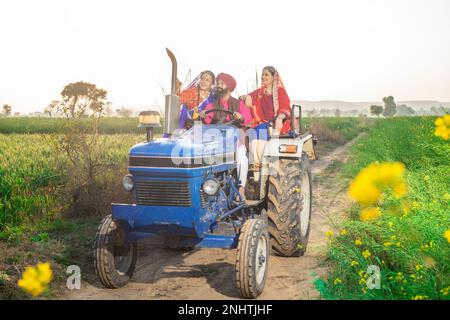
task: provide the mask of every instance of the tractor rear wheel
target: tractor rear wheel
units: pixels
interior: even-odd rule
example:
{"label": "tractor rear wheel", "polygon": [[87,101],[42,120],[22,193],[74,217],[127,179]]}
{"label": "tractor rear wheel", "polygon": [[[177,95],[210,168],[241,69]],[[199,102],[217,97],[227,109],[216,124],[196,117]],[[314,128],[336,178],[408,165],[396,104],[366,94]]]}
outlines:
{"label": "tractor rear wheel", "polygon": [[271,244],[272,248],[277,255],[288,257],[297,256],[301,256],[305,253],[308,241],[310,228],[312,198],[311,175],[309,167],[309,161],[305,153],[301,159],[280,159],[275,161],[271,167],[271,175],[268,180],[268,231],[271,238]]}
{"label": "tractor rear wheel", "polygon": [[267,226],[265,221],[261,219],[249,219],[244,224],[240,233],[236,257],[236,285],[240,292],[243,298],[256,298],[261,294],[264,288],[268,272],[268,261],[270,249],[269,240],[269,236],[267,232]]}
{"label": "tractor rear wheel", "polygon": [[94,264],[96,272],[99,277],[102,284],[108,288],[118,288],[122,287],[128,283],[134,271],[137,258],[137,244],[133,243],[125,244],[125,233],[113,219],[111,215],[107,215],[103,220],[98,229],[95,242],[94,259]]}

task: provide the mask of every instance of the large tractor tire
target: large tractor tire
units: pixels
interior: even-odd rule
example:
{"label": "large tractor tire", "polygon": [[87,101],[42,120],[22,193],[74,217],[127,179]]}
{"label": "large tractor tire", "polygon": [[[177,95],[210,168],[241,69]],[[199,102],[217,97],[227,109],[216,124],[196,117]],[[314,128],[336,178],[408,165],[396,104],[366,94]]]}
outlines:
{"label": "large tractor tire", "polygon": [[129,281],[134,271],[137,257],[137,243],[125,244],[125,232],[116,224],[111,215],[107,215],[103,220],[98,229],[95,242],[94,259],[94,264],[96,272],[102,284],[108,288],[119,288],[125,286]]}
{"label": "large tractor tire", "polygon": [[305,253],[309,237],[311,214],[312,198],[311,175],[309,167],[309,161],[305,153],[301,159],[280,159],[275,161],[272,166],[271,175],[268,180],[268,231],[271,238],[271,245],[274,253],[284,257],[301,256]]}
{"label": "large tractor tire", "polygon": [[236,256],[236,285],[240,292],[242,297],[249,299],[257,298],[263,291],[266,281],[268,273],[268,260],[270,251],[269,236],[267,232],[267,226],[265,221],[261,219],[249,219],[244,224],[240,234]]}

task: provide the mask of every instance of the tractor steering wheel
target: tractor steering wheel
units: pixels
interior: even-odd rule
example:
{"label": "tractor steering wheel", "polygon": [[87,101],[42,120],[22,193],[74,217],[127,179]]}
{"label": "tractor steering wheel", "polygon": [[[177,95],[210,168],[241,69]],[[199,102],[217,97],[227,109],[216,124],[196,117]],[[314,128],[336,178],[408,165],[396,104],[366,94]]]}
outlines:
{"label": "tractor steering wheel", "polygon": [[[206,115],[212,112],[224,112],[230,114],[234,119],[234,112],[227,110],[215,109],[211,109],[206,111],[205,110],[205,115]],[[234,124],[238,126],[242,124],[244,121],[243,117],[241,120],[235,119],[228,121],[223,123],[223,125],[229,125]]]}

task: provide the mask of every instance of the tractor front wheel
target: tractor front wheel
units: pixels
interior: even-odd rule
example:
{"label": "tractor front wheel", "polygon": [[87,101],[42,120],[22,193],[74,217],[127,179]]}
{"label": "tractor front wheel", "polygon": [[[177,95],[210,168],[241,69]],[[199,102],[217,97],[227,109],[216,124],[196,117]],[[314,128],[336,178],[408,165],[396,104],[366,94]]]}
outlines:
{"label": "tractor front wheel", "polygon": [[268,261],[270,249],[269,242],[269,236],[267,232],[267,226],[265,221],[261,219],[249,219],[244,224],[239,237],[236,259],[236,284],[243,298],[256,298],[261,294],[264,288],[268,272]]}
{"label": "tractor front wheel", "polygon": [[309,237],[312,202],[312,194],[311,175],[307,155],[303,154],[302,159],[280,159],[274,162],[269,180],[268,189],[268,229],[271,239],[271,244],[274,252],[281,256],[290,257],[294,256],[296,257],[301,256],[305,253]]}
{"label": "tractor front wheel", "polygon": [[98,229],[95,242],[94,259],[95,270],[100,279],[101,283],[108,288],[118,288],[122,287],[128,283],[134,271],[137,257],[137,243],[125,243],[125,233],[113,219],[111,215],[107,215],[103,220]]}

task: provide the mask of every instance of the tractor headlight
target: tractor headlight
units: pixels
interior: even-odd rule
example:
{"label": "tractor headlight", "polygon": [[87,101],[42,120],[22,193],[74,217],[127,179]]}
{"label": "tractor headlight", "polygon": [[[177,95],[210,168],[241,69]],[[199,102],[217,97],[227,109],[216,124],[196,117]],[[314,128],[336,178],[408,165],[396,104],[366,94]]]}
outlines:
{"label": "tractor headlight", "polygon": [[212,179],[208,179],[203,183],[203,187],[202,187],[205,193],[210,196],[216,195],[220,187],[220,185],[218,181]]}
{"label": "tractor headlight", "polygon": [[124,189],[129,192],[133,191],[134,186],[134,182],[132,177],[133,176],[129,174],[123,177],[122,184]]}

